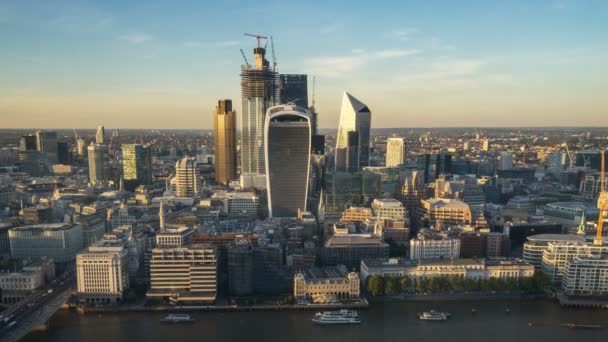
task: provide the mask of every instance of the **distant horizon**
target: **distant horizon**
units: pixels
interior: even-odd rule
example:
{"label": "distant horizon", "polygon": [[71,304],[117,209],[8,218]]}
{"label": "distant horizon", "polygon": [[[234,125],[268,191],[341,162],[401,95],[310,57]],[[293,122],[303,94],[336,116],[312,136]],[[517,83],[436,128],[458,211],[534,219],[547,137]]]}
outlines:
{"label": "distant horizon", "polygon": [[[532,126],[440,126],[434,127],[430,126],[408,127],[371,127],[371,130],[388,130],[411,129],[415,130],[428,129],[439,129],[443,130],[450,129],[489,129],[498,130],[521,129],[556,129],[579,130],[608,130],[608,126]],[[97,127],[98,126],[91,128],[89,126],[80,128],[52,127],[45,128],[41,127],[0,127],[0,131],[34,131],[38,130],[42,131],[59,130],[73,131],[75,128],[78,132],[82,130],[95,132]],[[161,131],[187,131],[198,130],[213,131],[213,128],[141,128],[119,127],[111,127],[103,125],[106,131],[106,135],[111,135],[111,130],[116,129],[120,130],[147,131],[152,131],[156,130]],[[337,130],[337,128],[319,127],[319,130]],[[236,130],[240,132],[240,128]]]}

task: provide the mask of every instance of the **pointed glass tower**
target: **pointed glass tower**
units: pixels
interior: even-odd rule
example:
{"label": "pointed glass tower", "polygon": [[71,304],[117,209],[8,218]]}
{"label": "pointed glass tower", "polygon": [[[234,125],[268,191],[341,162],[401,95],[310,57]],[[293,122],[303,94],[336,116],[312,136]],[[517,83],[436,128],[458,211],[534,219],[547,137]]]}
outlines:
{"label": "pointed glass tower", "polygon": [[[369,166],[370,131],[371,125],[371,112],[367,106],[347,92],[344,92],[336,145],[335,161],[336,171],[349,171],[357,170],[363,166]],[[350,133],[350,145],[349,142],[349,132],[358,132],[358,145],[354,146],[352,141],[354,134]],[[357,153],[359,158],[353,158],[353,153]],[[358,165],[351,165],[355,160]],[[354,149],[359,151],[352,151]]]}

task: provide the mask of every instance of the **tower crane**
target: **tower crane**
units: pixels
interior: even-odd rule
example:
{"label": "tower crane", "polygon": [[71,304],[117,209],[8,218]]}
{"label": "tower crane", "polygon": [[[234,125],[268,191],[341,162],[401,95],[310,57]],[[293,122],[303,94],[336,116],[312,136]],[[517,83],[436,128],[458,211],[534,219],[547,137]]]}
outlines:
{"label": "tower crane", "polygon": [[603,229],[604,221],[607,215],[608,207],[608,192],[605,187],[605,151],[602,151],[601,158],[600,189],[600,193],[598,199],[598,205],[599,213],[597,229],[596,237],[594,240],[594,245],[602,246],[603,242]]}
{"label": "tower crane", "polygon": [[569,166],[571,170],[574,166],[574,161],[573,161],[571,153],[568,146],[567,142],[563,142],[562,145],[565,149],[566,150],[569,161]]}
{"label": "tower crane", "polygon": [[273,71],[276,71],[277,63],[275,53],[274,45],[273,41],[273,37],[271,36],[270,38],[271,48],[273,64]]}
{"label": "tower crane", "polygon": [[265,40],[269,39],[265,36],[260,35],[256,34],[244,33],[245,36],[248,36],[256,38],[258,43],[258,48],[261,48],[260,41],[262,39],[267,39]]}
{"label": "tower crane", "polygon": [[240,51],[244,60],[246,65],[249,66],[249,64],[245,54],[243,50],[244,49],[240,49]]}

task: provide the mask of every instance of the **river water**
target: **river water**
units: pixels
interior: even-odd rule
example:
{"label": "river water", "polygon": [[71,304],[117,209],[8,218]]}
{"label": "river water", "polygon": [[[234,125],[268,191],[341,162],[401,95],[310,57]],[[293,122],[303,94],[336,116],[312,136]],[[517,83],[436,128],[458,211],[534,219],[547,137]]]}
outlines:
{"label": "river water", "polygon": [[[608,342],[608,310],[564,308],[549,300],[533,300],[529,301],[484,301],[396,302],[375,304],[368,310],[361,311],[362,325],[324,326],[314,325],[310,320],[314,312],[245,312],[223,313],[192,313],[197,323],[182,325],[162,325],[158,322],[165,314],[149,313],[85,315],[64,311],[59,312],[51,319],[49,331],[31,333],[22,340],[26,342],[41,341],[65,342],[80,341],[98,341],[103,342],[126,341],[137,342],[160,341],[167,342],[190,341],[262,341],[267,342],[292,341],[377,341],[435,341],[450,342],[454,341],[515,342],[531,341]],[[446,322],[431,322],[418,320],[415,313],[432,309],[450,312],[453,316]],[[559,325],[572,322],[582,324],[597,324],[607,327],[602,329],[572,329]],[[508,306],[510,313],[505,312]]]}

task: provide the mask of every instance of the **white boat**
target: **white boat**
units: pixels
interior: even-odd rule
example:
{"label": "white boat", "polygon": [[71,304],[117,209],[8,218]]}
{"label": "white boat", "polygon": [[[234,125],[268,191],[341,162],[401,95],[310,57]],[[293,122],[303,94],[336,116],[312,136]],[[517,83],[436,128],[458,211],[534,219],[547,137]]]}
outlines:
{"label": "white boat", "polygon": [[326,312],[322,312],[316,313],[312,320],[316,324],[326,325],[347,324],[358,324],[362,322],[358,318],[358,314],[356,311],[348,310],[339,310],[341,311]]}
{"label": "white boat", "polygon": [[450,314],[445,312],[438,312],[434,310],[432,310],[428,312],[423,312],[418,314],[418,318],[421,320],[436,321],[442,321],[447,320],[450,316]]}
{"label": "white boat", "polygon": [[194,320],[190,315],[186,314],[170,314],[159,321],[162,323],[170,323],[174,324],[179,323],[190,323],[194,322]]}
{"label": "white boat", "polygon": [[333,311],[317,312],[314,317],[329,316],[336,316],[347,317],[358,318],[358,312],[354,310],[351,310],[344,309],[337,311]]}

